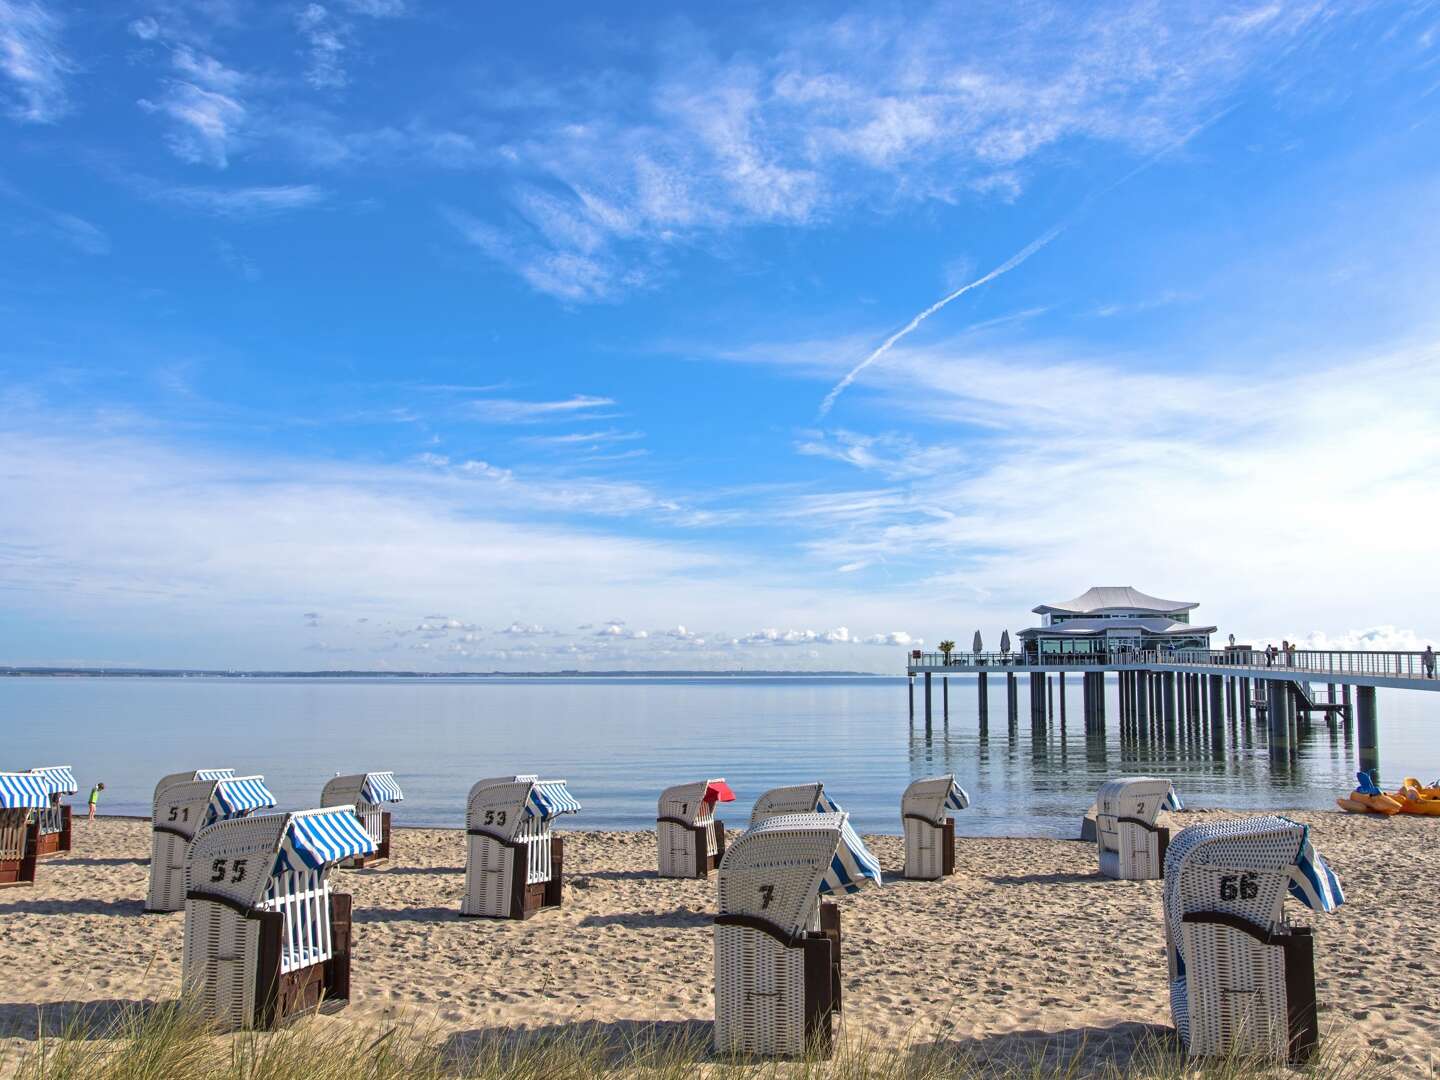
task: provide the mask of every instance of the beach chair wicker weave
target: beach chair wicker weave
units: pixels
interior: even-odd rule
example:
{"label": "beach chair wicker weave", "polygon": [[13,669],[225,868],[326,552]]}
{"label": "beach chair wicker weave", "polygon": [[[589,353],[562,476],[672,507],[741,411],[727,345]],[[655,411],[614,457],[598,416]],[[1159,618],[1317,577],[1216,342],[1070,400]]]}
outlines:
{"label": "beach chair wicker weave", "polygon": [[753,807],[750,822],[752,827],[772,817],[787,814],[817,812],[839,812],[840,807],[825,795],[822,782],[776,788],[767,791],[757,798]]}
{"label": "beach chair wicker weave", "polygon": [[954,873],[954,821],[947,812],[969,807],[969,796],[951,775],[916,780],[908,786],[902,797],[901,809],[905,843],[904,877],[908,879],[933,880]]}
{"label": "beach chair wicker weave", "polygon": [[810,1049],[828,1054],[833,1040],[833,1017],[841,1008],[841,931],[838,905],[821,899],[822,894],[848,893],[881,881],[880,868],[841,813],[806,813],[776,816],[749,829],[725,852],[718,876],[718,913],[715,920],[715,1044],[719,1053],[793,1057]]}
{"label": "beach chair wicker weave", "polygon": [[560,814],[578,812],[581,808],[562,780],[542,780],[532,775],[483,779],[473,786],[468,799],[466,884],[460,914],[467,916],[527,919],[545,907],[560,906],[562,901],[563,839],[551,834],[551,822]]}
{"label": "beach chair wicker weave", "polygon": [[704,878],[719,864],[725,850],[725,830],[723,822],[714,817],[717,803],[734,801],[735,795],[722,778],[672,786],[661,793],[658,804],[657,832],[659,875],[663,877]]}
{"label": "beach chair wicker weave", "polygon": [[1332,912],[1344,899],[1339,880],[1310,845],[1307,827],[1277,815],[1192,826],[1178,833],[1167,854],[1163,894],[1172,1015],[1179,1035],[1192,1056],[1260,1056],[1293,1064],[1304,1061],[1319,1044],[1312,928],[1287,924],[1283,908],[1287,892],[1316,912]]}
{"label": "beach chair wicker weave", "polygon": [[351,897],[330,891],[328,871],[341,860],[374,851],[374,842],[356,819],[352,805],[322,809],[220,820],[199,830],[188,848],[182,976],[185,992],[198,1002],[204,1016],[224,1029],[270,1028],[325,1001],[343,1001],[349,998],[351,941]]}
{"label": "beach chair wicker weave", "polygon": [[178,912],[184,909],[187,848],[200,828],[216,821],[247,816],[256,810],[273,807],[276,802],[261,776],[235,777],[230,769],[208,769],[168,775],[157,784],[152,805],[152,849],[149,886],[145,910],[149,912]]}
{"label": "beach chair wicker weave", "polygon": [[78,791],[78,784],[71,767],[66,765],[31,768],[30,772],[42,776],[51,784],[52,792],[49,806],[36,812],[36,857],[42,858],[70,851],[72,847],[72,808],[63,801],[64,797],[75,795]]}
{"label": "beach chair wicker weave", "polygon": [[1099,869],[1105,876],[1125,880],[1152,880],[1162,877],[1170,831],[1155,825],[1161,809],[1179,810],[1183,808],[1170,780],[1145,777],[1127,777],[1111,780],[1102,786],[1097,797],[1095,822]]}
{"label": "beach chair wicker weave", "polygon": [[38,839],[38,814],[50,806],[54,792],[53,783],[44,776],[31,772],[0,772],[0,886],[31,885],[35,882]]}
{"label": "beach chair wicker weave", "polygon": [[390,859],[391,827],[391,813],[383,808],[384,804],[403,801],[403,793],[392,772],[372,772],[370,773],[336,776],[326,783],[322,791],[320,803],[321,807],[353,805],[358,819],[376,844],[376,852],[370,856],[359,856],[344,864],[343,868],[356,869]]}

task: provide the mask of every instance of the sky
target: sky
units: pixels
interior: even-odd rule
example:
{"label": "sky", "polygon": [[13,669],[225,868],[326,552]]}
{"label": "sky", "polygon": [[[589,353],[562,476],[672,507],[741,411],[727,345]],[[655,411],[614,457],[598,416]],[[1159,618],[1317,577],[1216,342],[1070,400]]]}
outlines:
{"label": "sky", "polygon": [[1200,604],[1196,617],[1246,641],[1407,648],[1439,639],[1440,370],[1440,3],[1426,2],[734,4],[680,7],[349,0],[250,3],[245,0],[0,0],[0,664],[449,671],[684,668],[900,671],[905,650],[1033,625],[1032,606],[1117,584]]}

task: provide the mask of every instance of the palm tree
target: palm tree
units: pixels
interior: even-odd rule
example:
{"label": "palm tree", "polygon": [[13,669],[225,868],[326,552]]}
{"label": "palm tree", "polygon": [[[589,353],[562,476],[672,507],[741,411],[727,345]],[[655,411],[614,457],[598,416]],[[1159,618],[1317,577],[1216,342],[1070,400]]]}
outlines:
{"label": "palm tree", "polygon": [[938,644],[938,649],[944,657],[944,666],[950,665],[950,656],[955,647],[955,642],[948,640],[943,640]]}

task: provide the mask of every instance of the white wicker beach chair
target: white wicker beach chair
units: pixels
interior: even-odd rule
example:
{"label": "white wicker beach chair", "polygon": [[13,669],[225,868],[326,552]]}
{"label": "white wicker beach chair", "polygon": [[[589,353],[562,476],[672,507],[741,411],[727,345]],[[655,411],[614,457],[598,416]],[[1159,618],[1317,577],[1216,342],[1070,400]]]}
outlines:
{"label": "white wicker beach chair", "polygon": [[1128,777],[1108,781],[1098,792],[1096,807],[1096,837],[1100,872],[1108,877],[1126,880],[1150,880],[1162,877],[1170,830],[1155,825],[1161,809],[1179,810],[1183,806],[1170,780],[1144,777]]}
{"label": "white wicker beach chair", "polygon": [[662,792],[658,803],[657,832],[659,875],[663,877],[707,878],[710,870],[718,866],[725,849],[725,828],[723,822],[714,817],[717,803],[735,801],[734,793],[722,778],[673,786]]}
{"label": "white wicker beach chair", "polygon": [[261,776],[235,777],[232,770],[213,769],[173,774],[162,779],[156,788],[152,808],[152,850],[149,887],[145,911],[151,912],[176,912],[184,909],[186,852],[192,839],[200,829],[217,821],[247,816],[256,810],[273,807],[276,801]]}
{"label": "white wicker beach chair", "polygon": [[815,782],[801,785],[782,787],[769,790],[757,798],[753,807],[750,822],[751,828],[772,817],[789,814],[817,812],[827,813],[840,812],[840,807],[824,793],[822,782]]}
{"label": "white wicker beach chair", "polygon": [[471,789],[468,800],[466,885],[460,912],[466,916],[527,919],[545,907],[559,906],[562,900],[563,838],[551,834],[551,822],[560,814],[577,812],[582,808],[568,790],[564,780],[542,780],[532,775],[491,778],[479,781]]}
{"label": "white wicker beach chair", "polygon": [[371,772],[371,773],[337,776],[326,783],[322,791],[320,803],[322,807],[353,805],[358,818],[376,844],[377,851],[371,856],[361,856],[346,863],[342,868],[356,869],[389,859],[391,836],[391,813],[383,808],[383,804],[403,801],[403,793],[392,772]]}
{"label": "white wicker beach chair", "polygon": [[901,810],[905,841],[904,875],[907,879],[932,880],[954,873],[954,820],[947,812],[962,810],[971,804],[968,795],[950,775],[914,780],[902,795]]}
{"label": "white wicker beach chair", "polygon": [[44,777],[50,784],[52,791],[50,803],[45,809],[36,812],[36,857],[42,858],[70,851],[72,847],[72,807],[63,801],[66,796],[74,796],[78,791],[78,784],[70,765],[34,767],[30,772]]}
{"label": "white wicker beach chair", "polygon": [[225,1029],[274,1027],[293,1014],[314,1008],[322,1001],[343,1001],[349,999],[352,897],[330,891],[328,872],[339,861],[374,851],[374,842],[356,819],[352,805],[313,810],[220,820],[199,830],[187,852],[183,969],[183,989],[198,1002],[204,1016]]}
{"label": "white wicker beach chair", "polygon": [[810,1049],[827,1054],[831,1046],[833,1017],[841,1008],[841,930],[838,904],[821,900],[821,895],[847,893],[881,882],[881,868],[849,824],[847,813],[806,813],[776,816],[749,829],[726,851],[718,876],[718,914],[715,920],[715,1045],[720,1052],[781,1056],[799,1055]]}
{"label": "white wicker beach chair", "polygon": [[0,886],[33,885],[36,875],[38,827],[38,814],[50,806],[54,793],[53,782],[42,775],[31,772],[0,772]]}
{"label": "white wicker beach chair", "polygon": [[1180,832],[1168,848],[1163,891],[1172,1014],[1177,1031],[1192,1056],[1255,1055],[1292,1063],[1304,1061],[1319,1043],[1312,928],[1287,924],[1283,909],[1287,892],[1316,912],[1332,912],[1344,899],[1340,882],[1309,842],[1307,827],[1277,815],[1191,826]]}

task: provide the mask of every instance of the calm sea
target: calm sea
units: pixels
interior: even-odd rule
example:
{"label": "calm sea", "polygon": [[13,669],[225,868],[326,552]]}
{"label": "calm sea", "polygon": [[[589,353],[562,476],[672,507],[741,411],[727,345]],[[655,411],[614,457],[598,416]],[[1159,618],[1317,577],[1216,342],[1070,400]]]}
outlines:
{"label": "calm sea", "polygon": [[[1174,742],[1121,742],[1113,683],[1106,737],[1087,737],[1080,722],[1080,679],[1069,680],[1068,724],[1032,729],[1022,686],[1019,723],[1007,729],[1002,679],[991,680],[989,733],[979,730],[974,681],[951,679],[949,723],[942,723],[937,679],[934,733],[909,724],[903,678],[535,679],[531,680],[0,678],[1,769],[72,763],[85,793],[94,780],[105,780],[104,812],[148,815],[154,781],[173,770],[222,766],[264,775],[283,808],[314,806],[326,778],[341,772],[392,770],[407,796],[395,810],[398,824],[460,827],[469,785],[482,776],[522,772],[565,778],[585,809],[565,827],[605,829],[651,828],[659,790],[672,783],[723,775],[740,799],[721,813],[734,826],[745,820],[753,797],[770,787],[819,779],[865,832],[899,833],[898,797],[912,778],[954,771],[973,800],[956,824],[964,834],[1073,836],[1100,783],[1115,775],[1152,774],[1172,777],[1188,805],[1242,808],[1326,807],[1353,786],[1354,740],[1317,717],[1288,761],[1272,762],[1261,725],[1239,726],[1219,742],[1181,732]],[[1385,779],[1440,776],[1440,744],[1434,724],[1440,694],[1380,690],[1380,766]]]}

